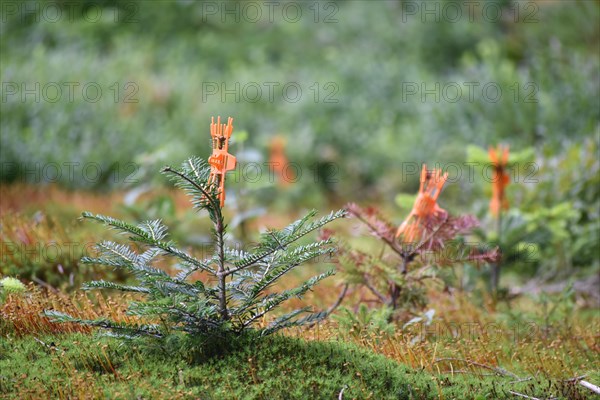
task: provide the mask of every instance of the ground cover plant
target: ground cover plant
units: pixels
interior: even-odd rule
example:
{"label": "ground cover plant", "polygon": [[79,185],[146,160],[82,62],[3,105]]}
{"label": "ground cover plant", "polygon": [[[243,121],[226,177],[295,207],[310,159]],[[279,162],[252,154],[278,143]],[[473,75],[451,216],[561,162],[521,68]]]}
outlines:
{"label": "ground cover plant", "polygon": [[[0,327],[2,333],[0,390],[7,398],[136,397],[172,396],[184,398],[198,396],[218,398],[245,398],[249,390],[254,398],[328,398],[339,395],[344,387],[345,398],[503,398],[514,398],[510,391],[540,398],[551,396],[558,398],[590,398],[588,390],[578,384],[578,380],[597,381],[600,375],[595,367],[598,352],[597,321],[593,322],[593,316],[573,318],[568,328],[556,323],[544,334],[531,316],[522,324],[496,318],[500,313],[474,306],[467,296],[432,296],[431,306],[437,308],[436,324],[428,326],[417,324],[403,330],[395,329],[390,335],[376,330],[362,331],[356,335],[333,321],[323,323],[316,329],[297,329],[284,336],[274,335],[260,341],[248,336],[236,344],[216,348],[208,355],[196,341],[153,347],[137,344],[124,346],[114,339],[89,334],[86,328],[78,324],[53,323],[45,317],[44,328],[30,323],[32,316],[42,318],[41,310],[54,306],[71,313],[78,309],[81,317],[90,319],[109,315],[116,320],[127,320],[126,309],[131,297],[88,298],[79,293],[72,297],[31,286],[28,298],[11,296],[2,308],[3,322]],[[25,305],[31,306],[31,314],[24,315],[16,309]],[[7,315],[12,325],[4,325]]]}

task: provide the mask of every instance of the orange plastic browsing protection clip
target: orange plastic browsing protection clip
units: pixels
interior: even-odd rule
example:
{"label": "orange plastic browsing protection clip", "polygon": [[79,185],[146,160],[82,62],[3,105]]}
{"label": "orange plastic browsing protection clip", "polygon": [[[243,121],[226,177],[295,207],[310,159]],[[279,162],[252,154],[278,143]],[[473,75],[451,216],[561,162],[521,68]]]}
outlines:
{"label": "orange plastic browsing protection clip", "polygon": [[437,200],[447,179],[447,173],[443,174],[439,168],[428,172],[426,165],[424,164],[421,172],[419,193],[416,198],[412,209],[409,215],[397,230],[396,237],[403,235],[403,241],[411,243],[421,239],[422,234],[432,220],[446,216],[447,212],[437,205]]}
{"label": "orange plastic browsing protection clip", "polygon": [[509,208],[509,204],[506,195],[506,188],[511,180],[507,170],[507,166],[509,157],[509,147],[507,146],[498,145],[497,148],[489,147],[488,152],[491,163],[493,167],[492,186],[492,197],[490,203],[490,211],[494,216],[498,216],[501,210],[505,210]]}
{"label": "orange plastic browsing protection clip", "polygon": [[269,161],[277,178],[279,185],[283,187],[287,186],[295,179],[294,175],[289,176],[289,170],[288,168],[289,162],[285,153],[285,139],[281,136],[275,136],[270,145],[270,156]]}
{"label": "orange plastic browsing protection clip", "polygon": [[223,208],[225,200],[225,178],[226,172],[235,169],[236,165],[236,157],[228,153],[229,140],[233,130],[233,118],[229,117],[227,124],[221,124],[221,119],[219,115],[216,125],[212,116],[211,120],[210,131],[212,139],[212,145],[213,151],[208,160],[211,170],[208,181],[209,185],[217,185],[219,193],[220,205]]}

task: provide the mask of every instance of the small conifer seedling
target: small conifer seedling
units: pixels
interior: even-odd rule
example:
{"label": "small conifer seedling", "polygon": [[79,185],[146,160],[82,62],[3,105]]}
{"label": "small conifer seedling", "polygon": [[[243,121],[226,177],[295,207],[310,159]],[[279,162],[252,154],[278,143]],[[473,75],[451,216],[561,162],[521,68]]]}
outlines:
{"label": "small conifer seedling", "polygon": [[[138,283],[132,286],[103,281],[94,281],[86,284],[83,289],[113,289],[141,294],[142,299],[129,304],[128,314],[140,317],[141,324],[128,324],[107,320],[83,320],[55,311],[46,311],[56,322],[74,322],[107,329],[114,335],[128,337],[147,335],[162,338],[175,331],[193,334],[208,334],[222,332],[240,333],[251,328],[288,299],[302,296],[323,279],[333,274],[333,270],[314,276],[297,287],[277,292],[271,288],[292,270],[305,262],[333,253],[335,249],[331,238],[306,244],[297,244],[300,239],[338,218],[344,217],[345,210],[338,211],[316,220],[314,211],[281,230],[270,230],[262,234],[259,242],[248,251],[242,251],[228,246],[225,241],[226,226],[222,211],[225,172],[235,163],[223,157],[234,157],[224,151],[233,127],[230,119],[227,125],[211,126],[214,148],[210,165],[200,158],[192,158],[185,162],[180,169],[166,167],[161,171],[168,175],[190,195],[195,210],[207,212],[213,225],[214,253],[206,259],[199,259],[176,247],[175,243],[167,238],[167,229],[160,220],[145,221],[139,224],[131,224],[106,216],[83,212],[83,218],[95,220],[128,235],[134,246],[105,241],[97,244],[98,257],[84,257],[83,262],[123,269],[134,275]],[[283,328],[316,322],[327,313],[314,313],[306,306],[275,318],[259,329],[262,335],[270,334]],[[173,276],[155,266],[154,261],[160,257],[173,257],[180,272]],[[203,281],[190,279],[193,273],[200,271],[210,278]]]}

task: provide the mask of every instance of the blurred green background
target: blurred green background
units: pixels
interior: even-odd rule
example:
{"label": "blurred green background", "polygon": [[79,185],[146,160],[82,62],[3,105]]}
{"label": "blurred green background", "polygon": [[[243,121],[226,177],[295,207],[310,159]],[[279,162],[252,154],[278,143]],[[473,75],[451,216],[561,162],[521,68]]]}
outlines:
{"label": "blurred green background", "polygon": [[[303,178],[314,178],[315,169],[326,176],[319,180],[342,197],[368,196],[371,192],[395,193],[406,180],[401,177],[402,162],[464,162],[466,144],[488,145],[503,141],[518,149],[524,147],[563,149],[566,143],[598,136],[599,104],[599,3],[595,1],[495,1],[493,8],[454,2],[378,2],[376,6],[365,1],[282,2],[268,8],[268,2],[229,2],[59,1],[55,3],[20,1],[2,4],[2,71],[1,158],[5,164],[1,180],[36,179],[34,174],[23,174],[23,163],[99,162],[103,176],[95,180],[95,170],[64,175],[59,179],[67,186],[86,187],[128,183],[121,177],[135,170],[126,163],[153,164],[151,170],[167,162],[179,162],[191,153],[200,155],[209,153],[208,127],[210,115],[234,116],[236,130],[249,132],[246,149],[255,149],[265,157],[267,145],[275,133],[288,137],[288,158],[303,167]],[[121,180],[108,172],[120,168]],[[273,98],[269,99],[269,82],[273,82]],[[474,82],[471,99],[467,82]],[[503,91],[497,102],[496,86]],[[73,82],[71,98],[68,82]],[[463,5],[458,17],[457,4]]]}
{"label": "blurred green background", "polygon": [[[406,198],[396,196],[402,192],[413,195],[418,187],[419,164],[458,165],[460,174],[445,189],[441,204],[454,212],[467,211],[485,217],[490,186],[479,174],[469,177],[467,147],[509,143],[512,152],[530,151],[531,180],[515,179],[509,191],[512,209],[505,232],[516,231],[515,249],[525,241],[545,244],[546,262],[562,266],[599,265],[594,252],[599,239],[599,178],[598,149],[600,130],[600,1],[530,1],[492,0],[483,2],[429,1],[283,1],[279,2],[107,1],[3,1],[0,30],[2,85],[0,158],[2,182],[58,183],[66,188],[102,190],[131,189],[149,182],[167,184],[156,172],[163,164],[177,164],[190,155],[210,154],[209,125],[211,115],[236,118],[231,150],[240,160],[238,171],[227,182],[233,189],[247,187],[249,183],[268,190],[259,200],[267,206],[276,200],[288,209],[354,201],[376,201],[395,210],[394,220],[400,222]],[[297,183],[286,190],[275,190],[263,163],[269,160],[269,145],[276,134],[287,138],[287,156],[300,172]],[[251,164],[264,166],[260,180]],[[557,255],[557,244],[570,248]]]}

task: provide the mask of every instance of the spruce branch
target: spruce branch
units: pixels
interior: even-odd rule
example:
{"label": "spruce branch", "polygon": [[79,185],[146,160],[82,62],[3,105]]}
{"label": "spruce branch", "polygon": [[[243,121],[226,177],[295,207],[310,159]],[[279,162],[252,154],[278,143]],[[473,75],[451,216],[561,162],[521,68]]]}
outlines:
{"label": "spruce branch", "polygon": [[112,282],[109,282],[101,280],[99,281],[93,281],[85,283],[82,287],[83,290],[108,289],[118,290],[126,292],[134,292],[148,294],[151,292],[150,289],[144,287],[138,286],[132,286],[116,284]]}
{"label": "spruce branch", "polygon": [[[272,334],[282,329],[297,326],[307,325],[308,326],[312,326],[326,318],[327,316],[326,312],[312,313],[311,314],[309,306],[301,309],[293,311],[278,318],[270,324],[267,328],[262,331],[262,335],[267,335]],[[293,319],[303,313],[308,314],[304,317],[299,319]]]}
{"label": "spruce branch", "polygon": [[[141,241],[141,242],[155,247],[173,256],[184,260],[194,265],[197,269],[202,270],[214,275],[214,271],[208,265],[186,253],[176,248],[172,242],[154,241],[149,233],[143,229],[108,216],[97,214],[95,215],[89,212],[82,212],[82,218],[91,219],[102,223],[114,229],[119,230],[124,233],[129,233],[136,236],[130,238],[132,241]],[[90,257],[85,257],[81,260],[86,263],[94,263],[105,264],[101,262],[94,262]]]}
{"label": "spruce branch", "polygon": [[[243,329],[252,323],[277,307],[287,300],[293,297],[300,297],[322,280],[334,274],[333,269],[327,272],[313,277],[300,286],[293,289],[287,290],[281,293],[277,293],[265,296],[256,306],[255,312],[251,312],[251,317],[242,323],[241,328]],[[258,312],[259,308],[263,311]]]}
{"label": "spruce branch", "polygon": [[[217,200],[214,190],[207,189],[187,176],[186,174],[175,169],[170,166],[165,166],[160,172],[173,174],[186,183],[191,186],[191,189],[195,189],[201,193],[201,196],[195,204],[200,208],[208,211],[211,218],[215,224],[220,220],[222,225],[222,217],[220,204]],[[192,158],[186,163],[192,166],[192,171],[198,176],[197,168],[194,165]],[[194,197],[194,193],[192,191],[192,197],[198,199],[198,197]]]}
{"label": "spruce branch", "polygon": [[163,336],[159,330],[157,325],[131,324],[113,322],[105,319],[89,320],[76,318],[64,313],[53,310],[45,310],[44,315],[51,318],[53,322],[68,323],[74,323],[111,330],[129,336],[136,337],[134,336],[147,335],[157,337],[159,338]]}
{"label": "spruce branch", "polygon": [[253,253],[243,258],[234,264],[234,268],[226,270],[226,274],[231,275],[237,272],[250,267],[263,260],[279,250],[283,246],[284,248],[310,233],[339,218],[344,218],[348,213],[343,209],[336,212],[332,212],[328,215],[310,224],[305,229],[300,229],[306,221],[308,216],[314,216],[314,210],[302,219],[282,230],[282,232],[289,232],[283,241],[277,241],[274,243],[268,239],[271,234],[267,235],[263,235],[263,242],[259,247],[259,251],[266,247],[266,249],[257,254]]}

